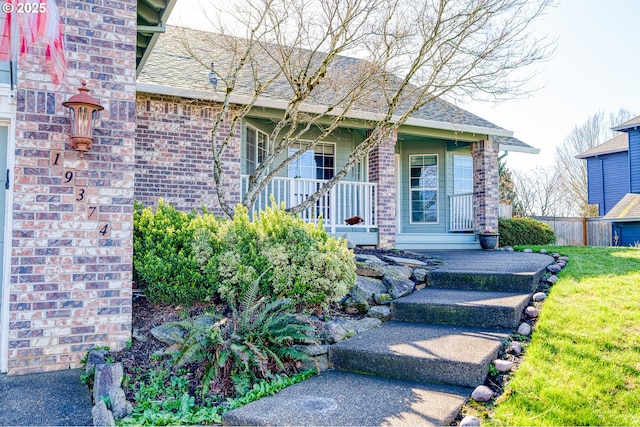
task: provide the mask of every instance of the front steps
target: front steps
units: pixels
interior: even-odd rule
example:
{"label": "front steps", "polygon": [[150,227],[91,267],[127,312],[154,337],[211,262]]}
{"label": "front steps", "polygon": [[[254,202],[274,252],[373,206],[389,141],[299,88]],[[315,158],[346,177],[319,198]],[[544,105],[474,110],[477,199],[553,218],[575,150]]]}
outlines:
{"label": "front steps", "polygon": [[[518,255],[504,255],[513,261],[511,265],[486,263],[495,259],[496,254],[474,251],[468,262],[446,265],[429,273],[428,287],[392,303],[392,320],[375,329],[333,345],[328,355],[335,368],[266,398],[229,412],[222,418],[225,425],[447,425],[453,421],[475,387],[483,383],[490,364],[519,322],[521,313],[545,268],[551,261],[550,257],[537,258],[529,265],[522,264]],[[471,270],[476,269],[478,283],[473,282]]]}

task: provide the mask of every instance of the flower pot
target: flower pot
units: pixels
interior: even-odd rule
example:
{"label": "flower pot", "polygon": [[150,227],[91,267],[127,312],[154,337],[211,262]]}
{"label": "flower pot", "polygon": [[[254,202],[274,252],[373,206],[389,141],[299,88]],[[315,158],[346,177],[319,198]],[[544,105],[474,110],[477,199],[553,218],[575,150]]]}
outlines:
{"label": "flower pot", "polygon": [[489,234],[485,233],[479,233],[478,235],[480,246],[481,244],[482,249],[487,250],[493,250],[498,247],[499,235],[498,233],[493,233]]}

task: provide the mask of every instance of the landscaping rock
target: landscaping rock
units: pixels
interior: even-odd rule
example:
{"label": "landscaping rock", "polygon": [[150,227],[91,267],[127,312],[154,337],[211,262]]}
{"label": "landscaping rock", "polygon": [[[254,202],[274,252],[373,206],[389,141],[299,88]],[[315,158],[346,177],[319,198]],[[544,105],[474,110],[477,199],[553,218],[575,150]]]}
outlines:
{"label": "landscaping rock", "polygon": [[516,341],[512,341],[509,346],[507,352],[511,353],[515,355],[520,355],[522,352],[522,347],[520,343]]}
{"label": "landscaping rock", "polygon": [[467,415],[462,419],[460,423],[460,427],[477,427],[481,426],[480,421],[478,418],[470,415]]}
{"label": "landscaping rock", "polygon": [[525,313],[528,317],[532,318],[536,318],[538,315],[538,310],[537,308],[532,306],[528,306],[525,310]]}
{"label": "landscaping rock", "polygon": [[429,271],[423,268],[417,268],[413,270],[413,277],[416,282],[426,282],[426,278],[429,272]]}
{"label": "landscaping rock", "polygon": [[552,264],[548,266],[547,265],[547,270],[552,273],[555,274],[561,271],[562,268],[557,264]]}
{"label": "landscaping rock", "polygon": [[138,341],[143,342],[147,342],[148,339],[147,336],[138,329],[133,329],[132,332],[132,338]]}
{"label": "landscaping rock", "polygon": [[546,249],[542,249],[538,252],[541,254],[548,254],[548,251]]}
{"label": "landscaping rock", "polygon": [[532,296],[532,300],[535,302],[539,302],[544,300],[548,297],[547,296],[544,292],[537,292]]}
{"label": "landscaping rock", "polygon": [[522,251],[525,253],[533,253],[533,250],[529,248],[527,248]]}
{"label": "landscaping rock", "polygon": [[355,285],[351,288],[349,292],[352,298],[366,301],[370,305],[375,303],[374,295],[378,294],[383,294],[387,292],[386,286],[384,284],[381,280],[370,277],[357,276]]}
{"label": "landscaping rock", "polygon": [[408,279],[412,277],[413,273],[412,269],[408,267],[400,265],[401,266],[388,266],[384,267],[385,275],[400,277]]}
{"label": "landscaping rock", "polygon": [[517,332],[518,334],[527,336],[530,335],[531,331],[531,327],[530,325],[526,323],[521,323],[517,330]]}
{"label": "landscaping rock", "polygon": [[384,275],[384,269],[379,265],[371,264],[363,262],[356,262],[356,275],[361,276],[379,278]]}
{"label": "landscaping rock", "polygon": [[515,250],[511,247],[506,247],[505,250],[511,252],[512,252]]}
{"label": "landscaping rock", "polygon": [[361,254],[355,254],[354,257],[356,261],[363,262],[372,265],[385,266],[388,264],[381,260],[376,256],[375,255]]}
{"label": "landscaping rock", "polygon": [[394,263],[406,266],[411,268],[415,268],[422,267],[426,265],[425,263],[419,260],[408,258],[404,258],[389,256],[384,256],[383,258]]}
{"label": "landscaping rock", "polygon": [[411,294],[413,291],[415,286],[414,282],[409,279],[411,272],[409,272],[409,276],[405,276],[403,271],[397,269],[392,271],[388,266],[386,272],[382,279],[388,292],[395,299]]}
{"label": "landscaping rock", "polygon": [[513,362],[505,360],[499,359],[495,359],[493,362],[495,369],[503,373],[509,372],[512,368],[513,366]]}
{"label": "landscaping rock", "polygon": [[329,350],[329,345],[323,345],[315,343],[308,345],[294,345],[293,347],[297,350],[311,357],[314,357],[327,354]]}
{"label": "landscaping rock", "polygon": [[368,331],[378,327],[383,323],[379,319],[375,319],[370,317],[366,317],[359,320],[348,320],[347,323],[348,330],[354,329],[356,333],[360,333]]}
{"label": "landscaping rock", "polygon": [[218,319],[216,319],[210,315],[201,315],[194,318],[193,321],[194,324],[200,326],[210,326],[214,325],[217,320]]}
{"label": "landscaping rock", "polygon": [[381,320],[383,323],[391,319],[391,310],[389,306],[385,306],[379,305],[381,306],[375,306],[370,308],[367,314],[371,317],[377,319]]}
{"label": "landscaping rock", "polygon": [[351,297],[344,300],[343,307],[346,313],[351,314],[363,314],[367,312],[369,308],[369,305],[366,300],[361,299],[353,297]]}
{"label": "landscaping rock", "polygon": [[96,402],[92,409],[93,426],[99,427],[98,426],[102,427],[115,426],[115,422],[114,417],[111,411],[109,411],[104,401],[101,400]]}
{"label": "landscaping rock", "polygon": [[320,372],[328,370],[330,366],[328,358],[328,355],[321,355],[310,358],[310,359],[302,362],[302,369],[305,370],[312,369],[316,369]]}
{"label": "landscaping rock", "polygon": [[149,331],[156,339],[170,346],[177,343],[181,343],[184,339],[186,335],[186,330],[182,327],[172,323],[167,323],[156,326]]}
{"label": "landscaping rock", "polygon": [[85,367],[85,372],[88,373],[92,372],[97,365],[105,364],[105,358],[108,353],[106,350],[91,350],[87,357],[87,361]]}
{"label": "landscaping rock", "polygon": [[555,259],[557,260],[561,255],[558,253],[552,253],[551,256]]}
{"label": "landscaping rock", "polygon": [[123,367],[121,363],[115,363],[113,364],[103,364],[95,366],[95,370],[93,394],[94,403],[95,402],[109,398],[111,391],[120,388],[123,378]]}
{"label": "landscaping rock", "polygon": [[493,397],[493,391],[488,387],[483,385],[479,385],[481,386],[476,387],[472,393],[471,398],[477,402],[486,402],[490,401]]}
{"label": "landscaping rock", "polygon": [[569,260],[569,258],[565,256],[560,256],[559,258],[558,256],[558,261],[566,262],[564,263],[566,264]]}
{"label": "landscaping rock", "polygon": [[383,323],[380,320],[369,317],[358,320],[344,319],[334,319],[326,323],[325,324],[321,336],[327,343],[332,344],[353,336],[357,334],[378,327]]}
{"label": "landscaping rock", "polygon": [[375,303],[379,305],[388,305],[393,301],[393,297],[388,293],[382,293],[380,294],[375,294],[374,297]]}
{"label": "landscaping rock", "polygon": [[562,269],[564,269],[566,267],[566,263],[561,261],[558,261],[557,265]]}
{"label": "landscaping rock", "polygon": [[129,416],[132,412],[132,405],[126,400],[126,396],[124,391],[122,388],[118,388],[111,391],[109,395],[109,405],[111,409],[112,414],[115,419],[120,419]]}
{"label": "landscaping rock", "polygon": [[555,275],[550,275],[546,280],[546,282],[552,284],[552,285],[556,283],[558,279],[559,278]]}

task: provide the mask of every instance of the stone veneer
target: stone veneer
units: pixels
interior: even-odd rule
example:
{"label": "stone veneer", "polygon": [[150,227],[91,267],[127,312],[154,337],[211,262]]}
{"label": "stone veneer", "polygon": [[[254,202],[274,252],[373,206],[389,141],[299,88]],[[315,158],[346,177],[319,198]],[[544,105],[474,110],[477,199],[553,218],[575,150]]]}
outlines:
{"label": "stone veneer", "polygon": [[474,222],[477,232],[485,231],[487,229],[498,231],[499,186],[498,163],[499,143],[492,140],[483,140],[471,144],[471,152],[473,159],[473,187],[474,195],[473,199],[474,213]]}
{"label": "stone veneer", "polygon": [[[67,73],[62,84],[53,84],[47,70],[43,52],[27,55],[18,64],[14,182],[13,186],[11,260],[8,338],[8,374],[19,374],[77,367],[85,351],[93,345],[107,345],[114,349],[122,348],[130,337],[131,321],[132,243],[132,213],[134,192],[136,25],[136,0],[82,1],[58,1],[66,41]],[[92,149],[81,159],[70,145],[68,111],[61,103],[76,93],[82,79],[86,80],[91,93],[105,108],[98,122]]]}
{"label": "stone veneer", "polygon": [[377,215],[379,239],[378,247],[387,249],[395,247],[396,223],[396,199],[395,152],[395,147],[397,140],[397,133],[394,132],[389,136],[369,154],[369,182],[377,183]]}
{"label": "stone veneer", "polygon": [[[192,100],[176,97],[146,94],[138,94],[137,107],[136,148],[136,175],[135,198],[145,206],[156,206],[159,198],[183,211],[198,209],[204,205],[210,211],[218,215],[223,215],[218,202],[212,167],[213,163],[210,131],[213,127],[219,107],[216,103]],[[238,122],[223,156],[224,182],[224,189],[228,203],[233,206],[241,201],[240,181],[241,151],[241,123]],[[230,120],[226,120],[221,126],[217,137],[218,145],[230,130]]]}

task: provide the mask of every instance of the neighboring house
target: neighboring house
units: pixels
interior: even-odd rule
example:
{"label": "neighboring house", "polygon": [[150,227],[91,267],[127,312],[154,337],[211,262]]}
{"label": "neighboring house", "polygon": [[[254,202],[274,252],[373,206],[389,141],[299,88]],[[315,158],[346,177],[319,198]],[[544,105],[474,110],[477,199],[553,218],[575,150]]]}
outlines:
{"label": "neighboring house", "polygon": [[[153,206],[160,197],[186,211],[204,205],[218,213],[212,177],[209,132],[216,102],[206,71],[177,51],[170,35],[160,35],[175,0],[112,0],[99,7],[87,1],[58,2],[67,54],[66,76],[59,84],[53,83],[42,48],[21,58],[17,63],[0,63],[0,170],[7,170],[0,200],[4,205],[1,227],[0,371],[16,374],[76,367],[86,350],[95,344],[121,349],[131,337],[132,285],[132,215],[134,198]],[[330,232],[340,235],[346,232],[357,243],[401,248],[452,247],[477,247],[473,231],[484,227],[498,228],[498,151],[537,152],[507,131],[444,101],[428,105],[375,151],[305,217],[314,222],[321,214]],[[335,139],[304,155],[270,186],[276,198],[290,203],[310,192],[344,163],[346,154],[367,132],[367,124],[359,119],[336,131]],[[270,123],[268,112],[278,108],[277,99],[261,99],[260,104],[238,128],[224,167],[230,180],[225,190],[232,200],[240,201],[246,176],[255,166]],[[68,110],[61,104],[76,94],[82,78],[104,108],[96,129],[93,147],[82,157],[70,147]],[[358,214],[365,222],[347,227],[343,220]]]}
{"label": "neighboring house", "polygon": [[640,115],[612,129],[623,133],[614,138],[575,157],[586,160],[587,164],[588,194],[588,203],[598,204],[598,212],[603,219],[612,221],[612,244],[622,246],[635,245],[640,242]]}

